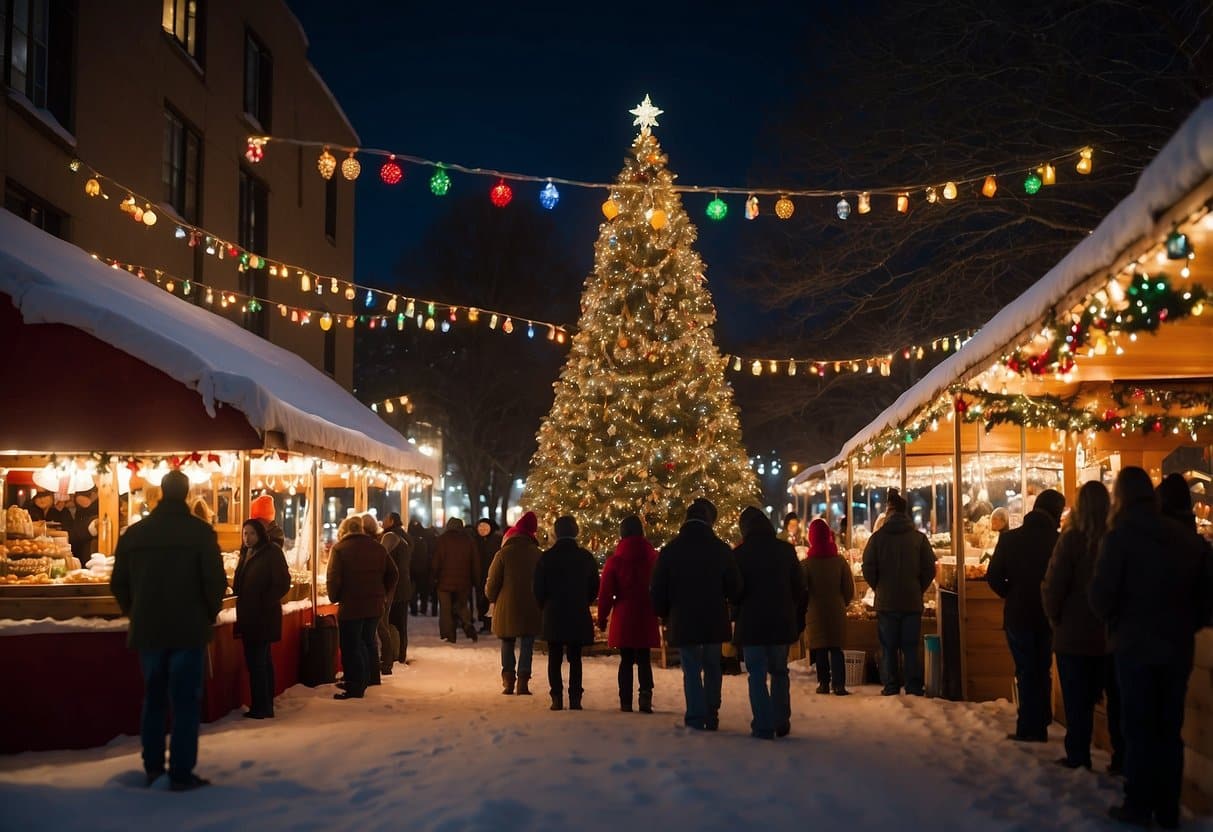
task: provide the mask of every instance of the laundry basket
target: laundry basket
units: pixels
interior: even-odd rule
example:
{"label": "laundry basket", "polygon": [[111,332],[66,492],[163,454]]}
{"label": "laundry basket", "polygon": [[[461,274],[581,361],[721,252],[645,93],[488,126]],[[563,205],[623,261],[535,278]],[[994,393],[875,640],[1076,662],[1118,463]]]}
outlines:
{"label": "laundry basket", "polygon": [[864,684],[866,653],[863,651],[843,651],[844,653],[846,686],[851,687],[856,687]]}

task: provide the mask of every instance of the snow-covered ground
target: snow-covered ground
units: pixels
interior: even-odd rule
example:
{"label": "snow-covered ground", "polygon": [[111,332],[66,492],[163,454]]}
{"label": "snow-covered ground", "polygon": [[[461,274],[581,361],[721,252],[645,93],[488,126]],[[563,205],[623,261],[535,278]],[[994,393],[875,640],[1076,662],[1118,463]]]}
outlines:
{"label": "snow-covered ground", "polygon": [[[0,758],[0,829],[106,830],[371,829],[447,832],[561,830],[867,829],[1107,829],[1103,811],[1119,798],[1119,782],[1103,774],[1064,770],[1051,763],[1062,754],[1059,728],[1047,746],[1020,746],[1002,739],[1014,722],[1008,703],[974,704],[879,696],[873,685],[848,698],[818,696],[805,662],[796,663],[793,678],[793,734],[774,743],[750,738],[745,677],[726,677],[720,733],[692,733],[680,727],[682,701],[679,671],[656,670],[655,715],[618,712],[614,658],[587,659],[585,711],[551,713],[546,692],[546,657],[536,656],[535,697],[501,696],[497,644],[491,637],[451,647],[437,641],[435,618],[412,618],[411,667],[398,670],[363,701],[334,702],[332,688],[294,688],[279,699],[274,722],[250,721],[237,714],[203,728],[198,771],[215,785],[188,794],[143,788],[138,740],[127,737],[90,751],[29,753]],[[1186,828],[1213,830],[1207,819]]]}

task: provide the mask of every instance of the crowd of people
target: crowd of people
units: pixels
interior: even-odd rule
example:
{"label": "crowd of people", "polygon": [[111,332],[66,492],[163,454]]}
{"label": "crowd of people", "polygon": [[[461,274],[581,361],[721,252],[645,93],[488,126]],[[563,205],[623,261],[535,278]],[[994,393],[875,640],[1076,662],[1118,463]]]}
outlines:
{"label": "crowd of people", "polygon": [[[856,594],[851,569],[826,522],[815,518],[803,532],[808,555],[801,561],[791,541],[802,539],[797,520],[778,534],[767,515],[752,506],[739,516],[740,544],[732,548],[716,533],[717,509],[703,498],[692,501],[678,534],[658,552],[648,541],[640,518],[628,516],[600,575],[596,558],[578,543],[578,523],[569,515],[554,521],[552,547],[541,548],[537,515],[527,512],[501,536],[487,518],[471,533],[454,517],[436,537],[392,514],[380,525],[370,514],[343,520],[327,567],[328,598],[337,605],[344,676],[336,700],[358,699],[407,658],[409,616],[438,614],[441,638],[455,644],[460,629],[473,641],[489,629],[500,641],[502,694],[531,696],[533,648],[539,637],[547,643],[550,709],[583,709],[582,655],[600,629],[619,654],[618,697],[623,712],[654,710],[651,651],[662,643],[677,650],[683,679],[684,723],[690,730],[719,730],[723,644],[738,645],[748,674],[751,736],[770,741],[792,731],[788,650],[806,631],[821,694],[848,695],[842,647],[846,608]],[[1019,528],[1002,530],[988,572],[989,585],[1006,600],[1004,628],[1016,670],[1019,718],[1009,740],[1044,743],[1052,720],[1050,668],[1056,652],[1067,725],[1063,766],[1089,769],[1095,705],[1105,696],[1113,748],[1111,770],[1126,776],[1125,801],[1109,813],[1123,822],[1172,828],[1178,823],[1183,747],[1180,732],[1196,632],[1213,618],[1213,552],[1196,532],[1188,485],[1174,474],[1155,489],[1145,470],[1123,468],[1111,496],[1097,481],[1083,485],[1062,531],[1065,497],[1051,489],[1040,494]],[[131,622],[129,642],[139,653],[145,684],[143,715],[144,765],[149,784],[165,772],[165,724],[171,704],[173,727],[168,773],[173,790],[207,784],[195,774],[203,657],[226,586],[214,530],[187,509],[188,478],[174,471],[163,478],[161,504],[120,539],[111,586]],[[902,495],[891,492],[886,513],[863,551],[862,574],[874,592],[881,649],[880,674],[883,695],[925,694],[918,654],[924,593],[935,577],[935,559],[927,537],[915,528]],[[281,602],[290,580],[272,505],[254,501],[234,579],[238,634],[243,641],[250,683],[249,719],[273,718],[274,679],[269,645],[281,638]]]}

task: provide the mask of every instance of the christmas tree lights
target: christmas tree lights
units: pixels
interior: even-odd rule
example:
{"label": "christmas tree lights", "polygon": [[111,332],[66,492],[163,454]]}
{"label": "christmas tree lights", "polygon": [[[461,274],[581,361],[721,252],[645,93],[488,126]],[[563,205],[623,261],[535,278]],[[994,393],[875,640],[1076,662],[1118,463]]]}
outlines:
{"label": "christmas tree lights", "polygon": [[[581,319],[549,413],[542,423],[522,502],[550,524],[558,515],[572,514],[581,526],[583,540],[600,550],[614,543],[622,517],[635,513],[643,518],[649,538],[659,544],[671,538],[681,525],[686,507],[695,497],[706,496],[718,506],[717,531],[733,539],[740,510],[758,500],[757,482],[743,449],[732,389],[724,380],[724,362],[713,341],[714,307],[703,279],[703,263],[692,247],[697,234],[674,187],[665,155],[650,129],[659,113],[647,100],[634,112],[641,127],[611,199],[618,212],[602,224],[595,248],[595,270],[585,281]],[[650,209],[662,211],[668,222],[659,230],[645,215]]]}

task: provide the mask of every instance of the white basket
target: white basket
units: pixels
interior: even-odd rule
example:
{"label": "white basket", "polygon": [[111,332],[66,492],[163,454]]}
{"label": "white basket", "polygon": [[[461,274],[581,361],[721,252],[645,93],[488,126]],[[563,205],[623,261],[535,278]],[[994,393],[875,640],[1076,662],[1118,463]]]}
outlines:
{"label": "white basket", "polygon": [[866,653],[863,651],[844,651],[844,656],[846,685],[849,687],[856,687],[864,684]]}

